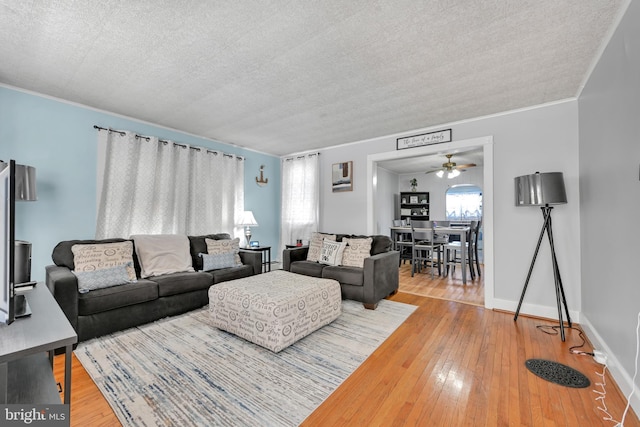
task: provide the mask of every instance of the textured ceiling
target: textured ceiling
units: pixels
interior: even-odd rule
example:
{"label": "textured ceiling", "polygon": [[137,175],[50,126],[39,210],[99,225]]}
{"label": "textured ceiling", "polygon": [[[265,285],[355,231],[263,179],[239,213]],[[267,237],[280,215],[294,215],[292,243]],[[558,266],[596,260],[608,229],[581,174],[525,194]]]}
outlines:
{"label": "textured ceiling", "polygon": [[316,149],[514,109],[576,96],[627,0],[487,0],[379,1],[365,0],[283,1],[216,1],[156,0],[150,1],[0,0],[0,82],[225,142],[277,155]]}

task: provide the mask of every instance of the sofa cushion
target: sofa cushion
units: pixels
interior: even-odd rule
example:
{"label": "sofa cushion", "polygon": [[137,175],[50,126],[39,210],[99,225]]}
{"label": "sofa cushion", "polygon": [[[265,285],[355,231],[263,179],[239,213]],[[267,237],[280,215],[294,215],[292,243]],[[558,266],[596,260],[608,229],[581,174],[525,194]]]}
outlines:
{"label": "sofa cushion", "polygon": [[393,243],[392,239],[388,236],[382,235],[373,235],[369,236],[363,235],[351,235],[337,234],[337,240],[341,241],[345,238],[361,239],[372,238],[373,240],[370,253],[371,256],[381,253],[389,252],[393,248]]}
{"label": "sofa cushion", "polygon": [[207,253],[207,245],[205,239],[218,240],[224,239],[228,240],[231,239],[230,235],[226,233],[217,233],[219,234],[214,234],[195,236],[188,236],[190,244],[190,249],[192,260],[192,266],[197,270],[202,270],[203,265],[202,260],[199,256],[200,253]]}
{"label": "sofa cushion", "polygon": [[[370,254],[373,256],[374,255],[391,251],[393,246],[393,241],[389,236],[381,235],[375,235],[371,236],[373,240]],[[369,237],[368,235],[363,237]]]}
{"label": "sofa cushion", "polygon": [[131,283],[102,289],[98,289],[82,294],[78,294],[78,315],[89,315],[154,300],[158,298],[158,286],[155,282],[144,279],[140,279],[135,283]]}
{"label": "sofa cushion", "polygon": [[210,273],[204,272],[178,272],[159,276],[155,276],[151,279],[158,284],[158,293],[159,297],[163,297],[173,295],[180,294],[196,290],[207,289],[213,284],[213,277]]}
{"label": "sofa cushion", "polygon": [[363,286],[364,280],[364,269],[356,267],[336,266],[328,266],[322,270],[322,278],[338,280],[341,284],[347,284],[357,286]]}
{"label": "sofa cushion", "polygon": [[364,268],[364,260],[370,256],[370,254],[373,238],[369,237],[364,239],[344,238],[343,240],[347,245],[343,254],[342,265],[347,266]]}
{"label": "sofa cushion", "polygon": [[322,246],[324,239],[336,241],[336,235],[332,235],[321,233],[313,232],[310,239],[309,248],[307,254],[307,261],[316,262],[320,261]]}
{"label": "sofa cushion", "polygon": [[157,276],[179,272],[193,272],[189,241],[187,237],[183,235],[165,234],[159,234],[155,235],[135,235],[131,237],[135,243],[135,249],[142,269],[141,278],[147,278],[153,276]]}
{"label": "sofa cushion", "polygon": [[309,276],[322,278],[322,272],[325,267],[329,267],[327,265],[316,262],[306,261],[296,261],[291,263],[289,272],[301,274]]}
{"label": "sofa cushion", "polygon": [[250,265],[243,265],[239,266],[212,271],[208,273],[213,274],[213,283],[215,284],[220,283],[226,281],[238,279],[248,277],[253,275],[253,267]]}

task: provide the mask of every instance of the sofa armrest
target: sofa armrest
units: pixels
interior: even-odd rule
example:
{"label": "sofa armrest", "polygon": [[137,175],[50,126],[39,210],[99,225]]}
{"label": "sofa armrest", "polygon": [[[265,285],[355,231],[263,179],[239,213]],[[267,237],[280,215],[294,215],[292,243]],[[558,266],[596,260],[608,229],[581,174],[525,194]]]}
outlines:
{"label": "sofa armrest", "polygon": [[282,261],[283,265],[283,270],[290,271],[290,266],[292,262],[298,261],[302,261],[306,260],[309,248],[308,245],[304,247],[300,247],[285,249],[283,252],[283,257]]}
{"label": "sofa armrest", "polygon": [[380,300],[397,291],[399,286],[399,259],[400,255],[399,251],[389,251],[366,258],[364,262],[364,275],[363,279],[364,293],[364,303],[375,305]]}
{"label": "sofa armrest", "polygon": [[262,272],[262,252],[252,251],[248,251],[240,249],[239,254],[241,260],[244,265],[249,265],[253,267],[254,275],[261,274]]}
{"label": "sofa armrest", "polygon": [[65,314],[73,328],[77,331],[78,317],[78,283],[76,277],[69,268],[53,265],[45,266],[46,278],[46,285]]}

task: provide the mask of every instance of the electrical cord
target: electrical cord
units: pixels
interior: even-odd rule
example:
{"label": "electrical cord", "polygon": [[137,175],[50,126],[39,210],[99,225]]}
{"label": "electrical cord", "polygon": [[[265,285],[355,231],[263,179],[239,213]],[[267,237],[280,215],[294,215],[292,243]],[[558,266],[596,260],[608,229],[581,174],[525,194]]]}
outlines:
{"label": "electrical cord", "polygon": [[[582,341],[581,345],[576,345],[569,348],[569,352],[572,354],[594,356],[594,352],[588,352],[577,350],[578,349],[584,347],[586,343],[586,339],[583,332],[580,328],[564,326],[564,330],[569,329],[577,330]],[[541,331],[547,334],[552,335],[558,335],[559,333],[560,326],[538,325],[537,328]]]}
{"label": "electrical cord", "polygon": [[602,373],[596,372],[594,373],[601,378],[601,382],[597,382],[595,385],[601,388],[602,391],[596,390],[591,390],[595,393],[599,395],[595,400],[600,402],[601,406],[597,406],[597,409],[601,411],[606,415],[603,419],[605,421],[611,421],[615,423],[615,426],[622,426],[621,422],[619,422],[613,418],[611,414],[608,411],[605,400],[606,396],[606,381],[605,372],[607,368],[606,363],[603,367]]}
{"label": "electrical cord", "polygon": [[636,387],[635,383],[638,372],[638,361],[640,349],[640,311],[638,314],[638,319],[636,329],[636,346],[635,363],[634,374],[631,382],[632,390],[629,395],[627,399],[627,404],[623,413],[622,419],[620,422],[620,426],[623,427],[624,425],[624,421],[628,412],[630,405],[631,399],[635,391]]}

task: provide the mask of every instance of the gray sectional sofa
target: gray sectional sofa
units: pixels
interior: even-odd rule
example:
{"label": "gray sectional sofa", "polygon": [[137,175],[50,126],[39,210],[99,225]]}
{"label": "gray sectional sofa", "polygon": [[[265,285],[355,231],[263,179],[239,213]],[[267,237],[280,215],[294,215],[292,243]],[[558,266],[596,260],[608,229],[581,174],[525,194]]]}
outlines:
{"label": "gray sectional sofa", "polygon": [[193,268],[197,271],[173,273],[140,279],[140,264],[134,249],[133,262],[138,278],[137,282],[99,289],[84,293],[79,292],[77,276],[72,273],[74,265],[73,245],[79,245],[119,242],[123,242],[127,239],[84,240],[61,241],[53,250],[52,257],[54,264],[46,267],[46,284],[78,334],[78,342],[192,310],[208,304],[208,290],[211,285],[226,281],[262,273],[262,256],[260,252],[244,251],[239,252],[242,265],[210,271],[201,271],[203,263],[198,253],[207,253],[206,238],[215,240],[230,239],[228,234],[223,233],[202,236],[188,236]]}
{"label": "gray sectional sofa", "polygon": [[283,250],[283,269],[290,272],[309,276],[334,279],[341,284],[342,298],[363,302],[366,309],[375,309],[380,300],[397,292],[399,284],[399,252],[392,250],[392,240],[387,236],[382,235],[364,236],[337,234],[336,241],[341,242],[343,238],[363,239],[369,237],[373,238],[369,257],[365,258],[363,268],[358,267],[339,265],[327,265],[319,262],[306,260],[310,247],[291,248]]}

